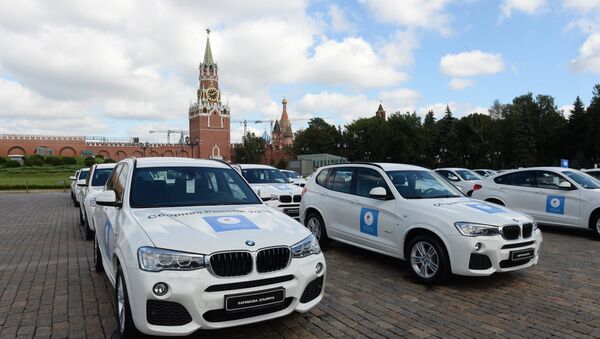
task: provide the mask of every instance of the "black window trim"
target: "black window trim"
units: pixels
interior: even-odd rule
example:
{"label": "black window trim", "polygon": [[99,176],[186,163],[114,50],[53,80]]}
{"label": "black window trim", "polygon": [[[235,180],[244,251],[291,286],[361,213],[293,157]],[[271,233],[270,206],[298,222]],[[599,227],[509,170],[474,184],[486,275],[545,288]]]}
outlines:
{"label": "black window trim", "polygon": [[[387,175],[383,175],[376,169],[369,166],[376,167],[380,169],[385,173],[383,167],[377,164],[358,162],[360,163],[354,163],[341,165],[330,167],[323,168],[316,174],[315,179],[315,183],[320,186],[330,191],[357,196],[357,197],[381,200],[376,198],[368,197],[356,194],[356,183],[357,173],[359,168],[364,168],[371,169],[377,172],[383,179],[385,187],[387,193],[385,201],[395,200],[396,198],[393,192],[390,188],[386,180]],[[335,190],[327,187],[329,181],[332,177],[332,173],[339,169],[352,169],[352,174],[351,187],[350,192],[344,192]],[[329,171],[323,185],[317,181],[318,174],[325,170],[329,170]]]}
{"label": "black window trim", "polygon": [[[538,189],[553,190],[568,191],[577,190],[578,188],[570,179],[560,173],[551,170],[539,169],[525,169],[521,170],[517,170],[501,175],[495,176],[493,179],[495,184],[506,186],[510,186],[526,188]],[[537,179],[538,172],[547,172],[555,174],[572,184],[572,188],[566,189],[568,188],[552,188],[542,187],[538,186]],[[503,177],[510,176],[519,173],[523,172],[532,172],[533,177],[532,178],[532,186],[528,186],[518,185],[512,184],[512,177],[510,184],[504,183],[499,183],[497,180]]]}

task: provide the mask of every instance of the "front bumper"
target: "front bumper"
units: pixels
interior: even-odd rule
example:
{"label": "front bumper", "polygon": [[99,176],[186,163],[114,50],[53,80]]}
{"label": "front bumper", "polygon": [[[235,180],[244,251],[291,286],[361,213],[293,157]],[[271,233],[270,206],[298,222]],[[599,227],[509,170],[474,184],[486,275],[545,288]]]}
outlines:
{"label": "front bumper", "polygon": [[272,207],[297,220],[299,220],[300,212],[300,203],[283,203],[276,199],[275,199],[264,202],[268,205]]}
{"label": "front bumper", "polygon": [[[188,335],[199,329],[215,329],[236,326],[253,323],[288,315],[294,311],[307,312],[319,303],[323,297],[324,285],[317,297],[305,303],[300,302],[307,286],[316,279],[323,278],[323,283],[326,270],[324,255],[320,254],[292,260],[286,269],[275,272],[261,274],[254,271],[248,275],[240,277],[222,278],[214,276],[206,269],[183,272],[170,271],[154,272],[143,271],[136,267],[128,267],[126,275],[130,304],[135,325],[142,333],[152,335]],[[213,321],[215,313],[222,315],[228,313],[224,311],[225,295],[229,295],[268,290],[274,288],[284,288],[286,301],[271,313],[255,315],[249,311],[236,311],[238,319]],[[147,300],[159,300],[179,303],[186,309],[191,318],[191,322],[178,326],[162,326],[150,324],[147,318]],[[294,277],[290,280],[247,288],[239,288],[213,292],[206,291],[210,286],[213,291],[218,284],[220,289],[228,287],[224,284],[246,283],[261,279],[277,278],[289,275]],[[165,282],[170,288],[165,296],[159,297],[153,294],[152,287],[159,282]],[[321,272],[317,274],[315,268],[318,262],[324,266]]]}
{"label": "front bumper", "polygon": [[[505,272],[519,270],[537,264],[539,257],[540,249],[543,238],[541,231],[538,229],[533,232],[531,237],[525,239],[521,238],[516,240],[506,240],[499,235],[490,237],[483,236],[477,237],[469,237],[458,235],[448,237],[449,244],[452,251],[450,258],[452,273],[460,275],[473,276],[487,276],[497,272]],[[487,256],[491,264],[489,268],[481,269],[473,269],[472,254]],[[530,260],[511,260],[510,253],[514,251],[526,250],[524,249],[533,249],[534,255]],[[477,243],[481,243],[481,248],[477,251],[475,247]]]}

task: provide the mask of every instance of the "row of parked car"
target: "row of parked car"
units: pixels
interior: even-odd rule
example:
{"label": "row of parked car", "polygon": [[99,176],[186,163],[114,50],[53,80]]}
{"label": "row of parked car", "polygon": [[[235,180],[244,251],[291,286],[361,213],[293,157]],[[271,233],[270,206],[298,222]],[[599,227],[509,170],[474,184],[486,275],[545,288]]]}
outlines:
{"label": "row of parked car", "polygon": [[[319,303],[324,294],[326,263],[321,248],[333,239],[345,243],[405,260],[415,278],[424,283],[440,283],[453,274],[481,276],[527,268],[537,263],[543,238],[533,214],[508,198],[473,200],[439,173],[420,167],[399,164],[353,163],[321,167],[304,181],[294,183],[281,171],[265,165],[231,165],[220,161],[177,158],[128,158],[116,164],[98,165],[78,171],[73,178],[72,198],[80,208],[80,221],[85,227],[86,238],[94,240],[94,264],[97,272],[104,271],[115,290],[116,316],[119,334],[187,335],[201,328],[220,328],[257,322],[286,315],[294,311],[306,312]],[[578,182],[567,174],[562,174],[575,187]],[[484,192],[486,179],[473,195]],[[534,174],[532,184],[538,182]]]}

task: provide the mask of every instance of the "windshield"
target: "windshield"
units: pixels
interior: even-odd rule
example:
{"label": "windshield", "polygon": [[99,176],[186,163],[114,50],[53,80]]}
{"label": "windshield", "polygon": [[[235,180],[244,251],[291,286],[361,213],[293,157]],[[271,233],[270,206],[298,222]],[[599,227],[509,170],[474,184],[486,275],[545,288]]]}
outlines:
{"label": "windshield", "polygon": [[562,173],[586,189],[596,189],[600,188],[600,181],[593,177],[589,175],[582,172],[576,171],[564,171]]}
{"label": "windshield", "polygon": [[113,168],[104,168],[100,169],[96,168],[94,171],[93,177],[92,179],[91,186],[104,186],[106,182],[110,176],[112,172]]}
{"label": "windshield", "polygon": [[440,177],[430,171],[418,170],[408,170],[406,171],[388,171],[387,173],[399,194],[406,199],[425,199],[462,197],[463,194]]}
{"label": "windshield", "polygon": [[264,168],[254,168],[252,169],[242,169],[242,173],[244,177],[249,183],[253,183],[257,184],[262,183],[289,183],[289,181],[280,171],[276,169]]}
{"label": "windshield", "polygon": [[301,178],[299,174],[293,171],[282,171],[282,172],[287,178],[294,179],[299,179]]}
{"label": "windshield", "polygon": [[262,204],[244,180],[232,168],[192,167],[152,167],[150,168],[137,168],[134,173],[131,189],[130,203],[132,207],[165,207],[188,206],[223,205]]}
{"label": "windshield", "polygon": [[79,180],[86,179],[88,174],[89,170],[82,170],[79,175]]}
{"label": "windshield", "polygon": [[457,170],[455,171],[463,180],[470,181],[477,180],[481,180],[482,178],[480,177],[475,173],[469,170]]}

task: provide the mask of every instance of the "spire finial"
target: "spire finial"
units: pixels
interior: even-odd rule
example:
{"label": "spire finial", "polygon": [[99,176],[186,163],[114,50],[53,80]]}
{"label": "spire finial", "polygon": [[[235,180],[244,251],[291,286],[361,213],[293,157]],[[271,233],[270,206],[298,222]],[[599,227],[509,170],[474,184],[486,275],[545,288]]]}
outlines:
{"label": "spire finial", "polygon": [[210,32],[211,32],[209,28],[206,28],[207,37],[206,42],[204,57],[204,62],[202,62],[206,65],[210,65],[214,64],[210,43]]}
{"label": "spire finial", "polygon": [[210,35],[211,30],[209,29],[211,28],[206,28],[206,31],[207,35]]}

